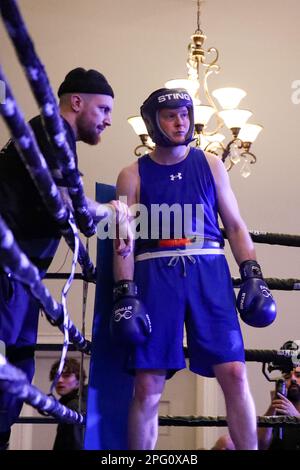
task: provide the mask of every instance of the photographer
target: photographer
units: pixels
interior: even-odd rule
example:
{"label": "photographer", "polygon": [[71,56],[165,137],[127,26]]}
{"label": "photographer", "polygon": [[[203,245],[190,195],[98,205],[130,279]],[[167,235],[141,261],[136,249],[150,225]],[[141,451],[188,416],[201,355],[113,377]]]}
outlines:
{"label": "photographer", "polygon": [[[276,380],[276,390],[271,391],[271,403],[264,416],[273,416],[280,415],[300,417],[300,367],[298,366],[288,371],[282,371],[282,379]],[[277,428],[267,427],[258,429],[258,450],[300,450],[300,430],[299,426],[287,426],[282,428]],[[216,442],[212,450],[235,450],[234,444],[228,434],[220,437]],[[281,348],[281,350],[299,350],[297,343],[293,341],[287,341]],[[287,393],[280,393],[280,390]]]}
{"label": "photographer", "polygon": [[[288,373],[284,373],[283,376],[286,385],[287,397],[280,393],[271,392],[272,401],[268,409],[265,414],[266,416],[283,415],[300,417],[300,367],[297,367]],[[258,431],[258,439],[259,449],[263,450],[270,449],[274,450],[277,449],[287,450],[296,449],[300,450],[300,431],[299,427],[290,427],[286,426],[283,430],[282,438],[279,437],[277,428],[277,430],[270,427],[266,428],[260,428]]]}

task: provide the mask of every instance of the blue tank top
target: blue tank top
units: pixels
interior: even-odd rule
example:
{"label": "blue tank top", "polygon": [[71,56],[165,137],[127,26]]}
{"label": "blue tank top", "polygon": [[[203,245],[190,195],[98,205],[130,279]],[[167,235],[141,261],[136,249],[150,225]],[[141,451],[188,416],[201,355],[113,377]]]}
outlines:
{"label": "blue tank top", "polygon": [[[196,236],[218,241],[223,245],[224,241],[218,222],[218,207],[215,183],[209,165],[203,152],[192,147],[184,160],[173,165],[163,165],[155,162],[146,154],[138,160],[140,180],[140,203],[147,207],[148,215],[148,236],[144,236],[145,231],[141,232],[141,237],[136,240],[136,248],[138,252],[143,245],[143,239],[185,238]],[[191,225],[184,223],[184,216],[182,216],[181,233],[178,233],[178,218],[175,227],[174,223],[175,217],[170,210],[170,230],[169,237],[162,229],[162,213],[156,214],[163,203],[169,207],[175,204],[177,210],[181,208],[182,214],[187,213],[187,219],[191,218]],[[201,210],[203,223],[198,223]],[[202,204],[200,212],[197,211]]]}

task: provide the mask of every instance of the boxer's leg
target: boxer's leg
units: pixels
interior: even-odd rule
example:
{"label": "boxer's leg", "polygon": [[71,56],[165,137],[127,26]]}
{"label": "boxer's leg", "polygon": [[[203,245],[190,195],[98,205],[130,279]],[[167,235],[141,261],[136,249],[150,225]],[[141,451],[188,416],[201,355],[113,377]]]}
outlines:
{"label": "boxer's leg", "polygon": [[157,440],[158,432],[158,409],[161,396],[164,388],[166,376],[166,371],[162,370],[139,370],[136,372],[134,396],[129,413],[129,428],[128,433],[130,450],[139,450],[154,449]]}
{"label": "boxer's leg", "polygon": [[257,437],[256,416],[254,403],[249,388],[245,364],[240,362],[229,362],[220,364],[214,366],[214,371],[217,379],[223,391],[226,405],[227,416],[229,432],[236,449],[239,450],[257,450]]}

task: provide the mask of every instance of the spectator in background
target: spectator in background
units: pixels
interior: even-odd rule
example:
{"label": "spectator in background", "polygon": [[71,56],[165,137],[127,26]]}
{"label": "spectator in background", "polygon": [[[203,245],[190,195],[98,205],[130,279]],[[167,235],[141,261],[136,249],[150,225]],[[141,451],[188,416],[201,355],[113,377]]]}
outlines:
{"label": "spectator in background", "polygon": [[[296,366],[289,373],[283,373],[283,379],[285,380],[287,395],[280,394],[276,395],[275,391],[271,391],[271,402],[264,416],[275,416],[279,415],[300,417],[300,367]],[[281,436],[276,427],[262,427],[258,429],[258,450],[300,450],[300,430],[299,426],[287,426],[282,428]],[[220,437],[216,442],[212,450],[235,450],[235,447],[229,435],[227,434]],[[285,346],[289,343],[297,344],[291,341],[286,343],[281,349],[296,349]]]}
{"label": "spectator in background", "polygon": [[[64,368],[55,388],[57,393],[60,397],[59,402],[67,407],[82,413],[86,413],[87,389],[87,385],[85,385],[86,375],[84,368],[82,371],[81,404],[81,408],[79,411],[80,385],[80,364],[78,360],[74,358],[67,358],[65,362]],[[83,450],[84,426],[78,424],[58,423],[56,437],[54,443],[53,450]],[[53,381],[59,365],[59,361],[57,361],[52,365],[49,376],[49,380]]]}

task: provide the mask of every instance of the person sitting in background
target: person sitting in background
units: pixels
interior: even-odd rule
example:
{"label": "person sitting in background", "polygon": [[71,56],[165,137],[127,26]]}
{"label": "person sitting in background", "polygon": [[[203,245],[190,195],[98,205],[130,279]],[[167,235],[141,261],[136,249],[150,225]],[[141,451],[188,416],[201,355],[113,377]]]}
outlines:
{"label": "person sitting in background", "polygon": [[[55,390],[60,397],[59,402],[67,407],[82,413],[86,413],[87,389],[87,385],[85,385],[86,373],[84,369],[82,371],[81,402],[81,406],[79,410],[80,386],[80,364],[78,360],[74,358],[67,358],[61,375],[56,385]],[[56,437],[54,443],[53,450],[83,450],[84,426],[78,424],[58,423]],[[59,361],[56,361],[51,368],[49,376],[50,381],[53,381],[59,365]]]}

